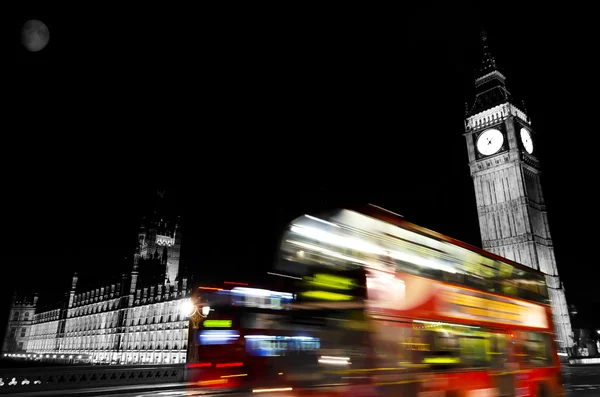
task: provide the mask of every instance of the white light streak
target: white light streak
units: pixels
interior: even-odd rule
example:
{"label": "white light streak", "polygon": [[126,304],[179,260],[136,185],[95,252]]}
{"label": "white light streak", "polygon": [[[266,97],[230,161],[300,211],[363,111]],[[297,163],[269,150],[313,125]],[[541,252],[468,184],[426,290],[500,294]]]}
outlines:
{"label": "white light streak", "polygon": [[323,364],[340,365],[350,365],[350,358],[348,357],[325,356],[324,356],[321,356],[318,361],[318,362]]}
{"label": "white light streak", "polygon": [[238,293],[242,295],[260,297],[280,297],[284,299],[293,299],[293,293],[273,291],[262,289],[251,288],[241,287],[236,287],[232,289],[232,293]]}
{"label": "white light streak", "polygon": [[[441,270],[454,274],[457,271],[452,267],[431,259],[403,252],[394,251],[390,251],[360,239],[335,235],[325,231],[309,227],[292,226],[291,231],[297,234],[333,245],[339,247],[360,251],[364,253],[390,257],[396,259],[415,264],[419,266]],[[372,265],[367,262],[339,254],[332,251],[302,243],[295,244],[316,250],[338,258],[365,264]]]}
{"label": "white light streak", "polygon": [[440,322],[425,321],[417,320],[413,320],[413,322],[418,323],[432,325],[445,326],[462,327],[467,328],[478,329],[481,327],[475,326],[470,326],[459,324]]}
{"label": "white light streak", "polygon": [[323,220],[310,215],[304,215],[308,218],[325,224],[339,228],[339,225]]}
{"label": "white light streak", "polygon": [[312,245],[292,240],[286,240],[287,242],[315,251],[323,253],[332,257],[365,265],[369,267],[375,267],[374,265],[366,261],[361,260],[357,258],[352,257],[340,254],[334,251]]}
{"label": "white light streak", "polygon": [[288,275],[280,274],[279,273],[267,272],[267,274],[268,274],[281,277],[285,277],[293,279],[302,280],[302,278],[300,277],[296,277]]}

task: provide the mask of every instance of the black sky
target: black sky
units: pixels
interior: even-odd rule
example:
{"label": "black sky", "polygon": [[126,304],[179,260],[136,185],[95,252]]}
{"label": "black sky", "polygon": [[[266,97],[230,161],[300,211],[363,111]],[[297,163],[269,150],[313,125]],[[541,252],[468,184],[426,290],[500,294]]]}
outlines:
{"label": "black sky", "polygon": [[[157,188],[166,188],[175,196],[184,227],[183,261],[198,274],[256,276],[271,266],[280,228],[295,216],[328,203],[344,200],[372,202],[404,215],[409,220],[480,247],[473,187],[462,133],[465,102],[474,100],[473,74],[481,59],[480,27],[487,28],[490,47],[513,95],[524,100],[535,130],[543,172],[542,180],[559,268],[570,301],[580,309],[579,318],[593,319],[600,300],[594,294],[600,275],[595,247],[596,211],[595,111],[598,85],[590,13],[582,9],[529,8],[504,2],[484,6],[447,4],[388,9],[283,7],[245,8],[131,8],[58,8],[25,4],[3,23],[4,63],[8,63],[2,133],[3,208],[3,301],[8,302],[12,288],[66,291],[73,270],[121,273],[124,258],[131,255],[139,221]],[[40,53],[27,53],[19,43],[20,26],[31,18],[43,20],[50,28],[50,45]]]}

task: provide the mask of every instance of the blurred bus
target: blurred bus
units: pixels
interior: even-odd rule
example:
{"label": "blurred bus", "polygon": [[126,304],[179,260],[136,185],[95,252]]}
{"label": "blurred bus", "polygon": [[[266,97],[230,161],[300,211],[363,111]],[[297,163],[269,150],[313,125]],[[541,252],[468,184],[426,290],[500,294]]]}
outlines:
{"label": "blurred bus", "polygon": [[[289,366],[295,366],[294,374],[306,372],[316,360],[316,351],[321,347],[317,333],[322,327],[322,323],[315,327],[310,327],[307,323],[314,320],[314,316],[308,311],[304,311],[297,316],[293,316],[290,305],[294,298],[292,293],[245,286],[240,283],[229,283],[219,287],[195,286],[192,303],[186,370],[186,380],[201,386],[216,388],[232,388],[252,390],[270,390],[287,389],[286,377]],[[305,317],[308,322],[302,322],[301,317]]]}
{"label": "blurred bus", "polygon": [[319,340],[316,360],[310,362],[312,377],[307,377],[300,365],[287,371],[281,383],[295,387],[323,385],[353,385],[341,393],[349,396],[351,391],[362,390],[372,395],[399,396],[552,396],[563,395],[557,351],[547,288],[544,275],[540,272],[405,221],[378,207],[370,206],[360,210],[340,209],[314,216],[306,215],[292,221],[282,239],[279,260],[272,274],[293,282],[295,298],[287,307],[293,318],[304,312],[322,324],[312,328],[313,336]]}

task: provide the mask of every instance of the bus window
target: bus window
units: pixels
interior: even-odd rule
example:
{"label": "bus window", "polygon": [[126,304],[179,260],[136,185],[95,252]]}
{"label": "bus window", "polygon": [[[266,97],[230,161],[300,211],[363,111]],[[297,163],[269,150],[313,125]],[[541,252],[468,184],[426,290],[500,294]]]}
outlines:
{"label": "bus window", "polygon": [[379,367],[394,367],[398,365],[405,367],[436,370],[464,368],[505,368],[508,361],[509,343],[507,335],[490,332],[479,327],[436,322],[418,322],[413,324],[398,322],[374,322],[375,337],[374,343]]}
{"label": "bus window", "polygon": [[551,336],[547,334],[532,332],[522,332],[522,349],[524,357],[524,362],[528,365],[535,367],[542,367],[551,365]]}
{"label": "bus window", "polygon": [[509,359],[509,344],[511,343],[509,340],[509,336],[505,334],[493,333],[489,341],[489,349],[487,353],[489,357],[490,363],[491,368],[498,369],[505,369]]}
{"label": "bus window", "polygon": [[269,357],[280,356],[286,356],[304,354],[314,354],[320,347],[320,341],[318,337],[301,336],[265,335],[246,335],[246,352],[253,356]]}

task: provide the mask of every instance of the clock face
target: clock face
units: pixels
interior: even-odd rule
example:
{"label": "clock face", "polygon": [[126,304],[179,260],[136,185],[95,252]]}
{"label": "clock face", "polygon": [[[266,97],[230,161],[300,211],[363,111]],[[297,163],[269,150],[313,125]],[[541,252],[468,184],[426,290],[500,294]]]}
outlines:
{"label": "clock face", "polygon": [[529,131],[524,128],[521,128],[520,132],[520,136],[524,147],[526,151],[530,154],[533,152],[533,145],[531,137]]}
{"label": "clock face", "polygon": [[499,130],[495,129],[489,129],[482,133],[479,137],[476,144],[478,151],[483,155],[490,155],[494,154],[500,150],[503,144],[504,140],[504,136]]}

